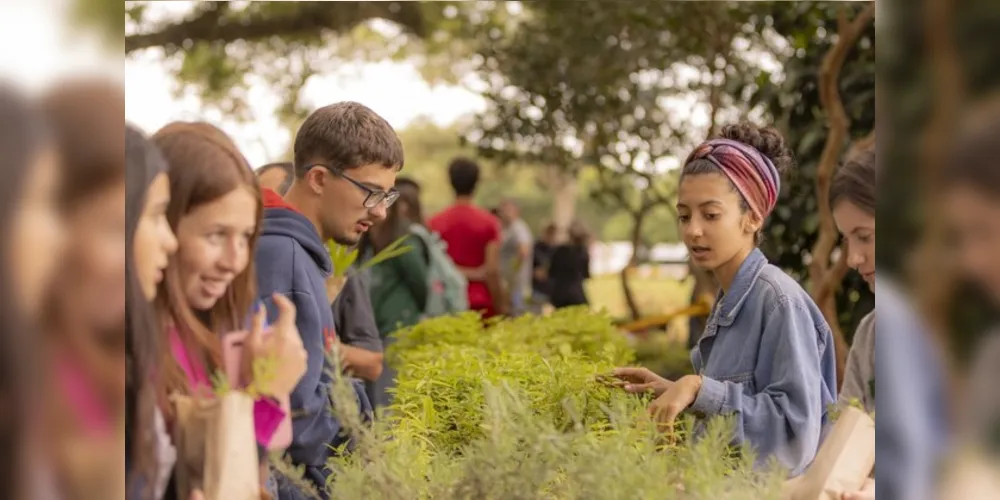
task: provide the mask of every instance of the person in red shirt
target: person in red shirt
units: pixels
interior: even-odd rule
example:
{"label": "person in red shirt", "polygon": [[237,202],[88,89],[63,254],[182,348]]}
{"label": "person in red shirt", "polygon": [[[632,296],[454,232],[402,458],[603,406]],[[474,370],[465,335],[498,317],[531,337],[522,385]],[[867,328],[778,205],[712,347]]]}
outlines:
{"label": "person in red shirt", "polygon": [[449,164],[449,178],[457,198],[454,204],[429,220],[428,227],[438,234],[447,245],[448,254],[469,280],[468,297],[470,309],[480,311],[487,317],[506,314],[507,308],[500,272],[499,248],[501,241],[501,230],[499,221],[489,212],[475,205],[472,198],[479,180],[480,168],[473,160],[466,158],[456,158]]}

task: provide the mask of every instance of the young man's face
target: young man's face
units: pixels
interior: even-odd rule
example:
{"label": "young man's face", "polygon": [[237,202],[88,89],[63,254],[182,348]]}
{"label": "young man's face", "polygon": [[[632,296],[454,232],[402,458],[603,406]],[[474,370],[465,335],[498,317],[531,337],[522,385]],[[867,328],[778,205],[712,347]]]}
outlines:
{"label": "young man's face", "polygon": [[343,245],[352,246],[358,243],[362,235],[376,223],[386,219],[387,208],[384,202],[370,208],[365,208],[365,201],[370,192],[355,183],[374,191],[389,191],[393,188],[398,171],[394,168],[387,168],[377,163],[343,171],[342,177],[327,170],[322,194],[320,218],[324,235]]}

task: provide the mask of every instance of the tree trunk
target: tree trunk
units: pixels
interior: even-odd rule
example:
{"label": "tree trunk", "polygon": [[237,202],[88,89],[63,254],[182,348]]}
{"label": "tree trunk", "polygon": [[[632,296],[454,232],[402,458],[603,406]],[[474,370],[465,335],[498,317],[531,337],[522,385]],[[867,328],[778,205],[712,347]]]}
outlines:
{"label": "tree trunk", "polygon": [[641,211],[638,213],[633,214],[634,226],[633,226],[631,242],[632,246],[632,254],[628,262],[621,272],[621,281],[623,294],[626,305],[633,320],[639,319],[642,315],[631,289],[629,277],[630,272],[637,264],[637,259],[639,247],[641,243],[642,227],[648,211]]}
{"label": "tree trunk", "polygon": [[564,242],[568,240],[568,230],[575,217],[576,204],[578,192],[578,181],[574,172],[569,169],[556,167],[549,167],[545,182],[554,198],[552,212],[552,221],[557,229],[557,242]]}
{"label": "tree trunk", "polygon": [[836,349],[838,388],[843,380],[849,346],[846,341],[839,323],[836,305],[836,294],[847,271],[845,250],[835,264],[831,262],[839,237],[829,202],[829,190],[831,180],[842,155],[844,145],[849,138],[850,120],[843,105],[838,86],[841,70],[848,54],[874,16],[874,6],[869,4],[854,20],[847,20],[848,9],[841,9],[838,15],[838,40],[825,56],[820,67],[818,84],[821,103],[826,114],[829,130],[816,173],[816,191],[820,223],[818,238],[812,249],[812,261],[809,267],[810,285],[810,294],[823,313],[833,333]]}

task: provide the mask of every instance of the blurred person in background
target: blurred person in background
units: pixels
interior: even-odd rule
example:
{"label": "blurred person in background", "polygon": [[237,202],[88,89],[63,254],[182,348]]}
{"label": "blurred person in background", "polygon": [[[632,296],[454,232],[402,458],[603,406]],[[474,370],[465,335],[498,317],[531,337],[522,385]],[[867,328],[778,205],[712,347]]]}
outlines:
{"label": "blurred person in background", "polygon": [[[282,450],[291,442],[290,393],[306,370],[306,354],[294,324],[295,308],[286,297],[274,297],[281,314],[273,327],[264,332],[264,311],[257,302],[256,275],[252,257],[259,237],[263,207],[257,182],[250,167],[233,142],[220,130],[210,124],[174,122],[153,134],[153,140],[169,164],[170,196],[167,218],[180,246],[168,268],[156,302],[162,330],[161,389],[161,405],[173,394],[192,395],[211,393],[210,374],[220,371],[227,374],[233,387],[242,387],[252,382],[250,367],[254,360],[269,358],[276,362],[276,373],[267,386],[257,387],[262,395],[254,404],[257,443],[262,449]],[[164,409],[170,423],[176,423],[172,406],[168,403]],[[273,483],[269,489],[276,494],[278,488]],[[266,464],[266,453],[260,457]]]}
{"label": "blurred person in background", "polygon": [[533,238],[530,228],[521,217],[519,208],[513,200],[504,199],[499,206],[499,215],[503,225],[502,240],[500,248],[500,258],[501,272],[506,284],[510,308],[509,315],[518,316],[526,312],[528,294],[530,289],[532,272],[530,267]]}
{"label": "blurred person in background", "polygon": [[499,219],[489,212],[475,205],[473,198],[480,176],[480,166],[471,159],[459,157],[451,161],[448,168],[449,179],[456,196],[454,204],[430,219],[427,225],[430,230],[437,233],[447,245],[447,251],[452,260],[462,271],[468,280],[468,303],[470,310],[479,311],[487,318],[507,314],[509,305],[503,284],[500,263],[501,228]]}
{"label": "blurred person in background", "polygon": [[270,189],[282,196],[286,194],[294,178],[294,165],[290,162],[275,162],[263,166],[257,169],[256,173],[261,189]]}
{"label": "blurred person in background", "polygon": [[[411,232],[412,224],[423,224],[419,184],[410,179],[401,177],[396,180],[396,188],[400,194],[399,199],[390,207],[386,220],[373,228],[362,240],[360,250],[363,260],[368,260],[398,239],[405,237],[403,244],[412,248],[408,252],[375,265],[371,269],[372,282],[370,291],[371,303],[383,343],[387,348],[393,341],[389,335],[398,329],[414,325],[422,319],[428,297],[428,264],[427,250],[419,237]],[[375,407],[385,407],[391,404],[391,395],[387,391],[394,386],[395,372],[385,363],[381,376],[373,383],[368,384],[369,396]]]}
{"label": "blurred person in background", "polygon": [[54,482],[43,445],[48,433],[38,422],[44,408],[39,405],[37,385],[46,375],[39,362],[36,331],[43,314],[45,293],[55,282],[55,276],[66,240],[65,229],[58,211],[57,195],[60,176],[58,156],[40,115],[16,89],[0,84],[0,191],[0,233],[4,236],[0,250],[0,329],[0,402],[3,406],[3,416],[0,420],[0,482],[4,498],[27,500],[53,497]]}
{"label": "blurred person in background", "polygon": [[[386,212],[398,196],[394,188],[396,177],[405,162],[400,139],[386,120],[367,107],[355,102],[342,102],[318,108],[305,121],[297,132],[294,143],[294,181],[284,197],[271,190],[264,190],[264,225],[256,256],[261,296],[266,299],[276,292],[291,297],[298,311],[296,324],[308,356],[307,372],[292,395],[294,439],[287,452],[293,463],[304,467],[304,477],[324,492],[330,472],[326,464],[341,444],[351,444],[344,435],[341,423],[330,411],[331,365],[327,356],[339,350],[340,341],[331,307],[333,301],[328,291],[328,282],[336,277],[327,244],[331,240],[340,245],[355,246],[370,228],[386,218]],[[361,380],[351,380],[362,417],[370,417],[370,403]],[[281,480],[280,498],[299,498],[303,495],[293,485]]]}
{"label": "blurred person in background", "polygon": [[553,307],[560,308],[589,304],[585,289],[585,281],[590,278],[589,234],[579,222],[574,222],[569,229],[569,240],[565,243],[556,246],[552,249],[549,261],[548,278],[548,284],[550,292],[550,301]]}
{"label": "blurred person in background", "polygon": [[51,415],[55,420],[54,439],[61,443],[59,462],[65,491],[110,497],[112,490],[120,490],[122,483],[114,480],[111,471],[121,470],[122,455],[117,451],[123,444],[126,351],[125,322],[125,249],[122,244],[126,230],[126,169],[124,156],[125,130],[121,121],[125,109],[123,88],[109,79],[69,81],[58,86],[43,98],[42,105],[60,151],[63,180],[59,194],[61,212],[74,248],[64,258],[57,287],[52,287],[48,301],[46,320],[54,372],[60,391]]}
{"label": "blurred person in background", "polygon": [[532,287],[530,303],[532,312],[537,315],[542,314],[544,307],[550,303],[551,289],[549,270],[552,260],[552,253],[555,247],[557,231],[555,223],[550,223],[545,226],[539,239],[535,241],[532,251],[532,274],[531,281]]}
{"label": "blurred person in background", "polygon": [[340,350],[343,366],[346,372],[361,379],[367,383],[378,380],[383,370],[383,346],[370,297],[371,270],[350,269],[331,306],[333,312],[337,334],[341,341]]}
{"label": "blurred person in background", "polygon": [[177,243],[166,216],[170,193],[167,163],[159,152],[138,129],[126,124],[125,129],[125,307],[126,384],[125,397],[125,443],[124,450],[127,499],[132,500],[162,499],[176,460],[176,451],[168,434],[163,416],[156,402],[155,382],[158,372],[160,353],[159,330],[152,305],[170,258],[177,248]]}
{"label": "blurred person in background", "polygon": [[[838,170],[831,181],[829,200],[835,222],[846,243],[847,263],[851,268],[860,273],[874,293],[876,280],[875,267],[876,178],[874,146],[854,153]],[[862,319],[854,335],[839,396],[839,405],[846,406],[858,401],[867,413],[874,414],[876,410],[875,395],[875,312],[873,311]],[[858,492],[844,493],[843,500],[875,499],[875,483],[873,478]]]}
{"label": "blurred person in background", "polygon": [[782,173],[794,166],[794,160],[781,134],[774,128],[759,128],[748,121],[723,127],[720,135],[696,147],[682,166],[677,205],[681,234],[693,262],[711,271],[722,290],[709,318],[705,332],[691,355],[696,374],[671,382],[646,369],[624,368],[615,371],[629,392],[652,390],[657,397],[649,409],[660,422],[670,423],[685,410],[702,420],[716,416],[735,415],[734,444],[752,445],[756,452],[755,468],[770,467],[774,459],[793,477],[802,474],[813,460],[819,448],[823,428],[828,422],[828,407],[837,401],[836,364],[832,332],[818,307],[799,283],[768,261],[759,248],[764,224],[777,205]]}

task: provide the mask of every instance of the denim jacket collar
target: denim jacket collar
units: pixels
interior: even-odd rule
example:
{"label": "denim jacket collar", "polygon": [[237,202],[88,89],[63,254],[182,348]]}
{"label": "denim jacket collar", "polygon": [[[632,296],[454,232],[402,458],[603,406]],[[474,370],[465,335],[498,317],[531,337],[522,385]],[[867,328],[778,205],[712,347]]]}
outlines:
{"label": "denim jacket collar", "polygon": [[733,324],[754,285],[764,268],[768,264],[768,260],[760,250],[755,248],[747,257],[741,265],[731,285],[728,294],[720,291],[716,301],[718,305],[716,319],[719,326],[727,327]]}

